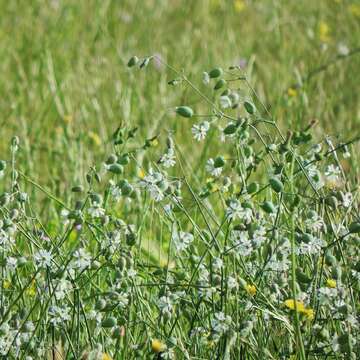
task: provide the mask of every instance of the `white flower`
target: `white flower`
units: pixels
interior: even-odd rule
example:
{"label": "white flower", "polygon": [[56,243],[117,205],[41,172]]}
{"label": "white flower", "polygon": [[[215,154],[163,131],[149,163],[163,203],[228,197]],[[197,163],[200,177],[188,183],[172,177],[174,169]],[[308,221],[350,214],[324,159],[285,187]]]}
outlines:
{"label": "white flower", "polygon": [[230,98],[227,96],[220,96],[219,100],[220,106],[223,109],[230,108],[232,105]]}
{"label": "white flower", "polygon": [[338,53],[339,55],[346,56],[348,55],[350,51],[346,44],[342,43],[339,43],[337,47]]}
{"label": "white flower", "polygon": [[110,185],[110,191],[109,189],[112,199],[113,197],[114,201],[119,201],[122,195],[121,188],[112,180],[109,181]]}
{"label": "white flower", "polygon": [[307,242],[301,242],[297,250],[297,253],[300,254],[314,255],[319,253],[321,249],[325,244],[325,242],[319,238],[318,238],[311,236],[309,241]]}
{"label": "white flower", "polygon": [[8,257],[6,261],[6,267],[10,272],[14,272],[12,271],[16,270],[17,264],[17,258],[13,257]]}
{"label": "white flower", "polygon": [[227,216],[229,220],[233,219],[234,220],[238,218],[238,219],[242,220],[246,223],[250,223],[252,219],[253,214],[251,209],[249,208],[243,208],[241,204],[238,200],[234,199],[236,200],[231,200],[227,208],[226,213]]}
{"label": "white flower", "polygon": [[55,326],[61,325],[65,322],[71,319],[70,310],[70,308],[68,307],[51,306],[49,309],[50,323],[51,323]]}
{"label": "white flower", "polygon": [[205,121],[199,124],[194,124],[192,128],[193,137],[198,141],[204,140],[210,127],[210,125],[208,121]]}
{"label": "white flower", "polygon": [[161,201],[164,197],[163,191],[159,187],[162,183],[166,182],[164,175],[159,172],[155,172],[151,167],[149,170],[148,176],[147,174],[139,183],[140,187],[144,188],[149,192],[151,197],[157,202]]}
{"label": "white flower", "polygon": [[88,214],[93,218],[99,218],[104,216],[105,215],[105,211],[99,204],[95,203],[88,209]]}
{"label": "white flower", "polygon": [[228,289],[230,290],[238,287],[238,283],[236,279],[237,278],[235,278],[231,276],[229,276],[227,282]]}
{"label": "white flower", "polygon": [[320,304],[329,303],[331,299],[335,298],[338,294],[338,290],[337,288],[321,287],[318,291],[319,300]]}
{"label": "white flower", "polygon": [[171,148],[168,148],[166,153],[160,158],[160,163],[166,168],[173,167],[176,163],[176,158],[174,153],[174,149],[170,147]]}
{"label": "white flower", "polygon": [[217,257],[213,260],[212,265],[213,265],[213,269],[216,271],[217,270],[221,270],[221,269],[223,266],[223,260],[221,258]]}
{"label": "white flower", "polygon": [[193,240],[194,238],[194,236],[190,233],[185,232],[181,231],[180,232],[174,231],[172,238],[175,247],[178,252],[180,252],[186,250],[187,248]]}
{"label": "white flower", "polygon": [[61,300],[65,298],[68,293],[72,290],[72,283],[64,278],[63,278],[58,281],[55,292],[55,297],[57,300]]}
{"label": "white flower", "polygon": [[307,228],[314,232],[320,231],[324,226],[324,222],[323,220],[318,214],[314,213],[313,215],[305,220],[305,224]]}
{"label": "white flower", "polygon": [[328,181],[337,183],[336,182],[339,180],[339,174],[340,176],[341,172],[340,168],[331,164],[332,165],[327,166],[326,170],[325,171],[325,176],[326,176]]}
{"label": "white flower", "polygon": [[215,169],[214,162],[215,164],[214,159],[210,158],[207,162],[206,166],[206,170],[213,176],[215,177],[219,177],[221,175],[223,168],[221,167],[216,167]]}
{"label": "white flower", "polygon": [[229,315],[225,316],[226,315],[222,312],[218,312],[217,314],[216,312],[211,322],[211,324],[212,330],[220,336],[228,330],[231,324],[232,320],[230,316]]}
{"label": "white flower", "polygon": [[210,77],[208,73],[207,72],[203,72],[203,82],[206,86],[207,85],[210,83]]}
{"label": "white flower", "polygon": [[344,194],[343,195],[343,202],[342,200],[343,206],[347,208],[351,206],[353,200],[353,196],[352,193],[348,192]]}
{"label": "white flower", "polygon": [[175,354],[173,349],[169,348],[167,349],[160,354],[160,358],[163,359],[168,360],[175,359]]}
{"label": "white flower", "polygon": [[158,302],[158,306],[160,310],[161,313],[166,313],[171,314],[172,310],[173,310],[173,306],[171,300],[172,299],[168,296],[163,296],[159,298]]}
{"label": "white flower", "polygon": [[95,310],[90,310],[88,313],[88,318],[91,320],[95,320],[98,325],[100,324],[103,318],[103,317],[102,313]]}
{"label": "white flower", "polygon": [[37,266],[45,268],[50,266],[52,261],[52,257],[51,252],[44,250],[39,250],[38,253],[34,254],[34,260],[37,265]]}
{"label": "white flower", "polygon": [[254,231],[253,236],[252,242],[253,242],[256,247],[258,247],[262,245],[266,240],[266,231],[265,227],[262,226],[260,227]]}
{"label": "white flower", "polygon": [[81,271],[90,266],[91,262],[91,257],[90,255],[85,249],[81,248],[77,250],[76,250],[73,256],[75,258],[72,262],[72,267]]}
{"label": "white flower", "polygon": [[251,254],[253,250],[252,242],[250,241],[249,236],[247,231],[233,230],[230,236],[233,243],[236,248],[236,252],[242,256],[247,256]]}

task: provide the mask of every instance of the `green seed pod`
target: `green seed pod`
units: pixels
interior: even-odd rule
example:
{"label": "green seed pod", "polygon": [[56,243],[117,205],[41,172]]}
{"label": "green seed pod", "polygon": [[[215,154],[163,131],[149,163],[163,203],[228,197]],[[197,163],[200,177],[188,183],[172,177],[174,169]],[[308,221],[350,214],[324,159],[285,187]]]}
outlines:
{"label": "green seed pod", "polygon": [[99,311],[103,310],[103,308],[104,310],[107,304],[106,300],[102,299],[99,299],[95,304],[95,309]]}
{"label": "green seed pod", "polygon": [[118,266],[121,271],[123,271],[126,267],[126,258],[122,257],[121,256],[118,262]]}
{"label": "green seed pod", "polygon": [[164,180],[162,180],[156,183],[156,184],[160,190],[165,191],[168,189],[169,185],[168,181]]}
{"label": "green seed pod", "polygon": [[221,94],[221,96],[228,96],[230,100],[230,98],[231,90],[229,89],[225,89]]}
{"label": "green seed pod", "polygon": [[253,203],[249,201],[245,201],[241,203],[241,204],[243,208],[253,209]]}
{"label": "green seed pod", "polygon": [[325,257],[325,262],[327,266],[335,266],[336,264],[336,258],[335,256],[330,254],[326,254]]}
{"label": "green seed pod", "polygon": [[123,328],[118,326],[113,330],[112,334],[112,338],[115,339],[119,339],[123,336],[124,332]]}
{"label": "green seed pod", "polygon": [[238,280],[240,287],[245,288],[247,284],[247,283],[243,278],[239,278]]}
{"label": "green seed pod", "polygon": [[117,157],[118,156],[114,154],[110,154],[106,161],[106,164],[110,165],[116,163],[118,159]]}
{"label": "green seed pod", "polygon": [[131,60],[129,60],[127,65],[128,67],[132,67],[136,65],[137,64],[139,60],[137,56],[134,56],[129,59]]}
{"label": "green seed pod", "polygon": [[127,234],[126,235],[126,242],[128,246],[132,246],[135,245],[136,241],[136,237],[134,233],[129,233]]}
{"label": "green seed pod", "polygon": [[222,88],[222,87],[226,85],[226,80],[222,79],[218,80],[214,87],[214,90],[218,90]]}
{"label": "green seed pod", "polygon": [[337,280],[341,280],[342,275],[342,271],[341,267],[337,266],[335,267],[333,267],[331,273],[333,278]]}
{"label": "green seed pod", "polygon": [[123,172],[123,168],[120,164],[114,163],[116,164],[112,164],[108,167],[108,171],[113,173],[116,174],[122,174]]}
{"label": "green seed pod", "polygon": [[273,177],[269,179],[269,183],[271,187],[274,191],[278,193],[283,191],[284,186],[283,185],[281,181],[277,178],[275,177]]}
{"label": "green seed pod", "polygon": [[238,93],[234,93],[234,92],[230,94],[229,97],[233,105],[237,104],[238,103],[240,98]]}
{"label": "green seed pod", "polygon": [[214,161],[214,167],[217,168],[223,167],[225,164],[225,159],[221,156],[217,157],[216,157]]}
{"label": "green seed pod", "polygon": [[162,268],[160,268],[156,269],[153,273],[153,275],[158,276],[164,275],[162,274],[164,273]]}
{"label": "green seed pod", "polygon": [[129,156],[127,155],[129,154],[125,154],[118,159],[118,163],[121,165],[125,165],[129,164],[130,160]]}
{"label": "green seed pod", "polygon": [[28,261],[27,260],[25,257],[22,257],[18,258],[18,259],[17,263],[19,267],[26,265]]}
{"label": "green seed pod", "polygon": [[101,179],[100,175],[96,172],[94,175],[95,180],[99,183],[101,183]]}
{"label": "green seed pod", "polygon": [[276,211],[275,207],[272,202],[268,201],[264,201],[261,205],[261,208],[267,213],[275,213]]}
{"label": "green seed pod", "polygon": [[237,128],[238,127],[234,124],[228,124],[230,125],[226,126],[224,130],[223,129],[224,134],[229,135],[234,134],[236,132]]}
{"label": "green seed pod", "polygon": [[337,309],[341,314],[342,314],[346,316],[350,314],[352,310],[350,305],[346,304],[345,304],[341,306]]}
{"label": "green seed pod", "polygon": [[6,162],[2,160],[0,162],[0,171],[4,171],[6,168]]}
{"label": "green seed pod", "polygon": [[109,317],[104,319],[103,320],[101,324],[102,327],[106,328],[110,328],[114,327],[117,323],[116,319],[113,317]]}
{"label": "green seed pod", "polygon": [[257,182],[254,182],[250,183],[247,187],[247,192],[250,194],[256,193],[259,189],[259,184]]}
{"label": "green seed pod", "polygon": [[139,69],[146,67],[149,63],[151,58],[145,58],[141,63],[139,67],[141,68]]}
{"label": "green seed pod", "polygon": [[10,219],[12,220],[16,220],[19,215],[19,211],[16,209],[12,209],[10,212]]}
{"label": "green seed pod", "polygon": [[248,101],[245,101],[244,104],[244,106],[247,112],[252,115],[256,112],[256,109],[254,104]]}
{"label": "green seed pod", "polygon": [[328,330],[326,328],[322,328],[320,332],[319,333],[320,338],[323,340],[328,340],[330,338],[330,334]]}
{"label": "green seed pod", "polygon": [[121,191],[122,195],[127,196],[128,196],[133,192],[133,188],[132,185],[129,184],[125,184],[125,185],[121,187]]}
{"label": "green seed pod", "polygon": [[311,278],[308,276],[298,268],[296,270],[296,277],[299,282],[302,283],[308,284],[311,283]]}
{"label": "green seed pod", "polygon": [[312,241],[312,236],[310,234],[306,233],[305,233],[301,235],[301,241],[306,243],[310,243],[311,239]]}
{"label": "green seed pod", "polygon": [[180,271],[175,274],[175,275],[178,280],[182,281],[186,279],[186,272],[182,271]]}
{"label": "green seed pod", "polygon": [[326,196],[325,203],[331,207],[331,208],[336,209],[338,205],[338,201],[336,197],[334,196],[328,196],[327,198]]}
{"label": "green seed pod", "polygon": [[221,284],[221,280],[222,280],[220,275],[214,275],[213,278],[213,284],[216,286],[220,286]]}
{"label": "green seed pod", "polygon": [[18,136],[14,136],[11,140],[11,146],[15,148],[17,148],[19,145],[19,140]]}
{"label": "green seed pod", "polygon": [[250,146],[245,146],[243,149],[245,157],[248,158],[250,158],[252,156],[253,152],[253,148]]}
{"label": "green seed pod", "polygon": [[73,187],[72,187],[71,191],[76,193],[83,192],[84,189],[83,188],[81,185],[77,185]]}
{"label": "green seed pod", "polygon": [[350,224],[349,227],[349,232],[352,233],[359,233],[360,231],[360,223],[358,222],[354,222]]}
{"label": "green seed pod", "polygon": [[101,265],[99,261],[95,260],[91,263],[91,270],[95,270],[99,269]]}
{"label": "green seed pod", "polygon": [[215,68],[211,70],[208,74],[210,78],[215,78],[220,77],[223,73],[223,72],[222,68]]}
{"label": "green seed pod", "polygon": [[92,193],[90,196],[91,201],[94,203],[96,203],[101,204],[102,202],[102,197],[101,195],[96,193]]}
{"label": "green seed pod", "polygon": [[193,115],[193,111],[190,107],[186,106],[175,107],[175,112],[179,115],[186,118],[191,118]]}
{"label": "green seed pod", "polygon": [[3,193],[0,197],[0,205],[2,206],[6,206],[10,201],[10,195],[7,193]]}

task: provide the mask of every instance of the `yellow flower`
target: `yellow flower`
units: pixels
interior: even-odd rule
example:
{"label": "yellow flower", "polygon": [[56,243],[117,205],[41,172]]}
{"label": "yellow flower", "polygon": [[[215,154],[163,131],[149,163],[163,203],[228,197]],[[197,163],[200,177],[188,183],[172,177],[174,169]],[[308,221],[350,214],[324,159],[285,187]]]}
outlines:
{"label": "yellow flower", "polygon": [[292,87],[290,87],[289,89],[288,87],[287,93],[289,97],[296,97],[297,95],[297,90]]}
{"label": "yellow flower", "polygon": [[3,288],[5,289],[9,289],[11,286],[11,282],[8,280],[4,280],[3,283]]}
{"label": "yellow flower", "polygon": [[360,18],[360,5],[358,4],[352,4],[348,6],[348,9],[351,14],[356,17]]}
{"label": "yellow flower", "polygon": [[307,308],[302,312],[309,320],[313,320],[314,318],[314,310],[310,308]]}
{"label": "yellow flower", "polygon": [[336,280],[332,279],[327,279],[326,282],[326,286],[330,288],[336,288],[337,282],[336,284]]}
{"label": "yellow flower", "polygon": [[325,43],[330,41],[330,28],[328,24],[326,22],[322,21],[319,24],[319,37],[321,41]]}
{"label": "yellow flower", "polygon": [[234,3],[234,5],[235,11],[239,13],[243,11],[244,10],[245,10],[246,5],[244,1],[242,0],[235,0]]}
{"label": "yellow flower", "polygon": [[249,295],[254,296],[255,296],[257,291],[255,285],[246,284],[245,287],[245,289]]}
{"label": "yellow flower", "polygon": [[65,123],[65,124],[69,124],[73,122],[73,116],[71,115],[65,115],[63,119]]}
{"label": "yellow flower", "polygon": [[[284,302],[285,306],[289,308],[291,310],[295,310],[299,313],[303,314],[304,315],[310,320],[312,320],[314,317],[314,310],[310,308],[306,308],[303,302],[296,300],[295,302],[293,299],[289,299]],[[296,306],[296,310],[295,308]]]}
{"label": "yellow flower", "polygon": [[165,350],[166,349],[166,345],[159,340],[157,339],[153,339],[151,343],[151,347],[153,352],[158,353],[159,353]]}
{"label": "yellow flower", "polygon": [[138,176],[141,180],[142,179],[145,177],[145,173],[143,169],[140,168],[138,171]]}
{"label": "yellow flower", "polygon": [[102,360],[112,360],[111,356],[106,353],[103,353],[102,356]]}
{"label": "yellow flower", "polygon": [[35,280],[33,280],[29,288],[26,289],[25,293],[30,296],[33,297],[36,295],[36,284]]}
{"label": "yellow flower", "polygon": [[101,144],[101,139],[98,134],[95,133],[91,131],[89,131],[88,134],[88,136],[93,143],[97,146],[100,146]]}
{"label": "yellow flower", "polygon": [[303,312],[305,309],[305,307],[303,303],[299,301],[294,301],[293,299],[289,299],[284,302],[285,306],[292,310],[295,310],[295,306],[297,311],[298,312]]}

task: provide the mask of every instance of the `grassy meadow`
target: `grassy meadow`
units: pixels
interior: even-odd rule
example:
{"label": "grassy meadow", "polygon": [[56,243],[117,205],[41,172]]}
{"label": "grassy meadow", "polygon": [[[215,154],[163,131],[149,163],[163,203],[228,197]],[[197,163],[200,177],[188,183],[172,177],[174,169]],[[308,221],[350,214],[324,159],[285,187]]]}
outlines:
{"label": "grassy meadow", "polygon": [[0,359],[85,359],[89,360],[130,359],[357,359],[360,354],[360,217],[359,213],[360,67],[360,2],[353,0],[288,1],[204,0],[94,0],[0,1],[0,112]]}

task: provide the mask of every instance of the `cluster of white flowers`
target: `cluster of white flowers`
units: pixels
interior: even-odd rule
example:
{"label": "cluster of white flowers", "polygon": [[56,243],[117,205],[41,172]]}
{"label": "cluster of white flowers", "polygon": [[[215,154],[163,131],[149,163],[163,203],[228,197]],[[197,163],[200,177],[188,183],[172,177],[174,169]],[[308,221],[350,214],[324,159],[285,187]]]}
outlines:
{"label": "cluster of white flowers", "polygon": [[237,219],[242,220],[246,223],[250,223],[253,217],[253,212],[251,208],[245,207],[242,206],[239,200],[235,199],[232,200],[231,199],[226,210],[226,214],[228,219],[231,220],[235,220]]}
{"label": "cluster of white flowers", "polygon": [[139,183],[140,187],[145,189],[149,192],[151,197],[154,201],[158,202],[164,199],[165,196],[164,191],[167,187],[168,182],[164,175],[160,172],[154,171],[151,167],[148,174],[142,179],[141,179]]}
{"label": "cluster of white flowers", "polygon": [[181,252],[187,249],[189,245],[193,242],[194,238],[194,237],[191,233],[180,231],[175,230],[172,235],[172,240],[174,244],[175,248],[177,252]]}
{"label": "cluster of white flowers", "polygon": [[210,128],[210,124],[208,121],[204,121],[198,124],[194,124],[192,127],[192,131],[194,139],[198,141],[204,140]]}
{"label": "cluster of white flowers", "polygon": [[206,165],[206,169],[211,175],[215,177],[219,177],[221,175],[223,168],[224,167],[215,167],[215,162],[213,158],[211,158],[207,161]]}
{"label": "cluster of white flowers", "polygon": [[213,332],[214,332],[216,337],[219,337],[225,333],[230,329],[232,323],[232,319],[230,315],[226,315],[222,312],[217,312],[217,314],[216,312],[211,320],[211,328]]}

